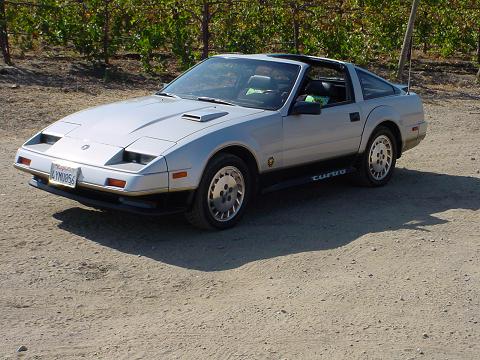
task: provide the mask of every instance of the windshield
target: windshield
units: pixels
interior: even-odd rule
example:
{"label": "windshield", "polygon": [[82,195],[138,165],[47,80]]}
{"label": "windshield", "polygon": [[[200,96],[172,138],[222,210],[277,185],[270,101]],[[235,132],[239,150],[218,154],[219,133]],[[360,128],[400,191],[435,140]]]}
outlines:
{"label": "windshield", "polygon": [[268,110],[277,110],[282,107],[289,95],[300,71],[300,66],[292,64],[243,58],[231,58],[213,57],[206,60],[185,73],[163,89],[161,93],[194,100],[215,102],[232,105],[237,105]]}

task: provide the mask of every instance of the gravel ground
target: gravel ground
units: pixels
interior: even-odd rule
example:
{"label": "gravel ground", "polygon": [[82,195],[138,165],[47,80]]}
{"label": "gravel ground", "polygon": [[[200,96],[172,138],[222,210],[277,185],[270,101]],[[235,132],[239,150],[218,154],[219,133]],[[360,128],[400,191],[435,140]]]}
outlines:
{"label": "gravel ground", "polygon": [[[425,142],[402,156],[390,185],[377,189],[355,188],[340,180],[278,192],[260,197],[237,228],[223,232],[201,232],[189,226],[181,217],[151,218],[119,213],[97,211],[26,186],[28,176],[11,167],[15,151],[36,130],[70,112],[101,103],[146,94],[155,89],[160,81],[122,72],[114,81],[105,81],[81,67],[68,65],[67,60],[26,60],[20,62],[18,69],[4,68],[0,73],[0,283],[0,357],[8,359],[114,359],[479,359],[480,344],[480,89],[473,81],[475,72],[456,68],[452,76],[441,66],[436,74],[422,68],[413,75],[418,84],[425,79],[417,89],[424,97],[429,130]],[[21,345],[28,350],[16,353]]]}

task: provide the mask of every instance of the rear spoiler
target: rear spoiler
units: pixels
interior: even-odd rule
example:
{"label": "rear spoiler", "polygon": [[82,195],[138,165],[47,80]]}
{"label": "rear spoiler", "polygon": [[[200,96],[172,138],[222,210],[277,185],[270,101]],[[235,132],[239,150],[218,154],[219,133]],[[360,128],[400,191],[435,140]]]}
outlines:
{"label": "rear spoiler", "polygon": [[405,92],[408,92],[408,85],[404,84],[392,84],[392,85]]}

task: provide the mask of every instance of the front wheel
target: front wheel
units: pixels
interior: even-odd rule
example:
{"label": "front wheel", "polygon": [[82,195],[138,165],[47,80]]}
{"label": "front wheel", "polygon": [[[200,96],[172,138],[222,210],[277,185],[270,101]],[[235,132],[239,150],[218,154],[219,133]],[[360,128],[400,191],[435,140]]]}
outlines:
{"label": "front wheel", "polygon": [[186,214],[187,220],[194,226],[205,229],[225,229],[234,226],[240,219],[244,212],[248,202],[251,191],[251,176],[248,168],[244,162],[237,156],[230,154],[220,154],[212,159],[207,166],[197,191],[191,208]]}
{"label": "front wheel", "polygon": [[356,179],[359,184],[366,186],[376,187],[385,185],[390,179],[392,177],[396,162],[397,156],[397,148],[395,138],[392,132],[389,128],[381,126],[374,131],[370,138],[365,151],[359,160],[357,167]]}

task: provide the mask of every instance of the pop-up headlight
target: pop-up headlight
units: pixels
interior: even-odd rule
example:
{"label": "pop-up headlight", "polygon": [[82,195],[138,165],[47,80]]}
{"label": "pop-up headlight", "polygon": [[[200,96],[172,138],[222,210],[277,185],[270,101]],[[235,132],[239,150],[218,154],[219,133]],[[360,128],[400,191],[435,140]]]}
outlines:
{"label": "pop-up headlight", "polygon": [[149,155],[132,152],[126,151],[124,151],[123,156],[123,161],[125,162],[143,164],[141,165],[146,165],[156,158],[156,156]]}
{"label": "pop-up headlight", "polygon": [[42,133],[40,136],[40,143],[43,143],[51,145],[55,144],[57,141],[61,139],[61,137],[56,136]]}

